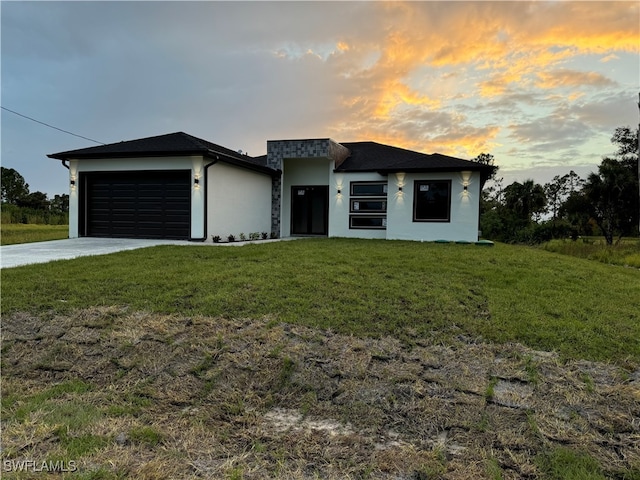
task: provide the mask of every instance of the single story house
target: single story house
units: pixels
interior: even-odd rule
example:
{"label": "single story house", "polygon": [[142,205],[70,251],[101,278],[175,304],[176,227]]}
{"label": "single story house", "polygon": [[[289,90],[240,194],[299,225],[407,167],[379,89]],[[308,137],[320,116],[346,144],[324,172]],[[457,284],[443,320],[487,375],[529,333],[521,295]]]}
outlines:
{"label": "single story house", "polygon": [[70,189],[69,234],[71,238],[82,236],[181,239],[198,241],[250,232],[268,232],[280,237],[315,236],[427,240],[478,241],[479,201],[482,187],[494,167],[439,154],[426,154],[372,142],[338,143],[330,139],[276,140],[267,142],[267,155],[252,157],[181,132],[163,135],[47,155],[68,167]]}

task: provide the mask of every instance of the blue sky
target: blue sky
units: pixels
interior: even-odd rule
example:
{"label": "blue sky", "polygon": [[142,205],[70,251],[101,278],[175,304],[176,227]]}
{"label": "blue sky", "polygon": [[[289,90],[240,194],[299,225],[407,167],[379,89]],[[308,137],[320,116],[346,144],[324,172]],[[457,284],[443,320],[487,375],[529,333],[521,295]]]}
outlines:
{"label": "blue sky", "polygon": [[[25,2],[1,2],[2,106],[52,125],[106,143],[182,131],[251,155],[265,154],[267,140],[330,137],[338,141],[372,140],[416,150],[472,158],[483,152],[494,154],[506,183],[531,178],[543,183],[572,169],[583,176],[596,169],[602,157],[615,150],[609,139],[617,126],[637,126],[640,83],[640,8],[638,2]],[[66,171],[47,154],[96,144],[43,126],[2,110],[2,166],[18,169],[32,188],[52,195],[68,191]]]}

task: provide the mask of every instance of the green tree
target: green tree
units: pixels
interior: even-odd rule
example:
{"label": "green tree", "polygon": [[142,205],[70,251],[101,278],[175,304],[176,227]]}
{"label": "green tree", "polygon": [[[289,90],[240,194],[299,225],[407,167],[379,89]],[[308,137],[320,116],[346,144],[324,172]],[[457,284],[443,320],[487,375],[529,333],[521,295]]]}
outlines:
{"label": "green tree", "polygon": [[585,196],[583,192],[579,190],[575,190],[569,194],[567,198],[561,206],[559,216],[568,222],[571,227],[575,229],[576,235],[593,235],[593,231],[591,221],[591,205],[589,199]]}
{"label": "green tree", "polygon": [[51,213],[56,214],[63,214],[68,213],[69,209],[69,194],[64,194],[60,195],[56,194],[50,202],[50,207]]}
{"label": "green tree", "polygon": [[637,140],[638,136],[638,129],[635,132],[630,129],[630,127],[617,127],[610,141],[619,147],[615,154],[620,159],[628,159],[637,162],[638,150]]}
{"label": "green tree", "polygon": [[15,169],[11,168],[0,167],[1,173],[1,203],[18,204],[18,201],[29,194],[29,186],[25,181],[25,180]]}
{"label": "green tree", "polygon": [[50,204],[46,194],[42,192],[36,191],[24,196],[17,200],[17,205],[21,207],[30,208],[35,210],[39,210],[48,211]]}
{"label": "green tree", "polygon": [[638,156],[637,145],[638,131],[633,131],[628,127],[618,127],[610,140],[618,148],[612,157],[605,157],[598,168],[598,172],[590,174],[584,186],[583,191],[590,208],[589,212],[601,231],[606,240],[607,244],[612,245],[615,236],[619,239],[624,235],[628,235],[635,232],[639,222],[639,203]]}
{"label": "green tree", "polygon": [[586,181],[583,192],[588,202],[591,215],[600,229],[608,245],[613,244],[614,237],[620,238],[633,232],[638,224],[638,179],[636,175],[636,169],[631,167],[631,163],[611,158],[604,158],[598,169],[598,173],[591,173]]}
{"label": "green tree", "polygon": [[481,153],[476,157],[472,161],[485,165],[493,167],[493,170],[491,174],[488,178],[488,180],[496,180],[497,173],[499,168],[495,163],[495,157],[491,154],[485,153]]}
{"label": "green tree", "polygon": [[532,180],[525,180],[522,184],[515,182],[504,189],[504,197],[505,205],[524,226],[528,225],[542,214],[545,210],[547,202],[545,192],[541,185],[537,184]]}
{"label": "green tree", "polygon": [[572,169],[569,173],[562,176],[556,175],[551,182],[544,185],[544,190],[547,202],[547,213],[551,213],[553,226],[555,225],[558,219],[562,217],[562,207],[570,195],[581,187],[584,182]]}
{"label": "green tree", "polygon": [[[471,161],[473,161],[484,165],[491,166],[493,169],[482,190],[479,203],[480,218],[480,230],[484,231],[483,222],[483,216],[490,224],[495,216],[495,211],[498,207],[501,201],[502,193],[502,183],[503,179],[496,176],[499,168],[495,163],[495,157],[487,153],[481,153]],[[487,229],[492,232],[492,226]]]}

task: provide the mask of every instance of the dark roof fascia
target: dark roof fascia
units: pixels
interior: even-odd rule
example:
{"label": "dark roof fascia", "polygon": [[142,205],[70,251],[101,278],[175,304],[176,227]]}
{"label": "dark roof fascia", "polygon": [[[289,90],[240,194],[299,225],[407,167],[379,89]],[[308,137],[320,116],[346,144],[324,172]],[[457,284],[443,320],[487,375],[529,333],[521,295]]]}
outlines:
{"label": "dark roof fascia", "polygon": [[281,176],[282,170],[278,169],[274,169],[265,165],[249,162],[245,160],[236,158],[221,152],[216,152],[211,150],[203,155],[214,160],[221,161],[228,164],[245,168],[269,175],[275,178]]}
{"label": "dark roof fascia", "polygon": [[476,166],[472,165],[468,166],[442,167],[409,167],[405,168],[401,167],[379,168],[363,169],[364,168],[348,169],[339,168],[334,170],[334,173],[345,173],[374,172],[386,175],[390,173],[397,173],[401,172],[408,173],[418,173],[441,172],[451,172],[472,171],[489,172],[489,169],[483,165],[479,164]]}
{"label": "dark roof fascia", "polygon": [[279,177],[282,173],[281,170],[275,170],[267,166],[254,163],[241,159],[235,158],[223,152],[217,152],[213,150],[202,150],[188,151],[184,150],[178,151],[142,152],[123,152],[104,154],[86,153],[88,154],[75,154],[72,152],[63,152],[60,154],[51,154],[46,156],[53,159],[68,161],[77,159],[80,160],[114,158],[141,158],[183,156],[191,156],[196,155],[219,161],[262,173],[275,177]]}
{"label": "dark roof fascia", "polygon": [[47,157],[54,159],[67,161],[72,160],[98,159],[119,158],[157,157],[178,156],[186,156],[197,155],[201,156],[205,153],[201,150],[188,151],[182,150],[180,151],[170,151],[148,152],[120,152],[104,154],[106,153],[93,153],[77,154],[72,151],[68,152],[64,152],[57,154],[48,154]]}
{"label": "dark roof fascia", "polygon": [[383,176],[387,176],[394,173],[433,173],[452,172],[473,171],[477,171],[480,173],[481,181],[481,188],[483,188],[486,182],[495,168],[495,167],[480,164],[474,165],[450,167],[431,167],[405,168],[369,169],[343,169],[339,168],[332,171],[335,173],[377,173]]}

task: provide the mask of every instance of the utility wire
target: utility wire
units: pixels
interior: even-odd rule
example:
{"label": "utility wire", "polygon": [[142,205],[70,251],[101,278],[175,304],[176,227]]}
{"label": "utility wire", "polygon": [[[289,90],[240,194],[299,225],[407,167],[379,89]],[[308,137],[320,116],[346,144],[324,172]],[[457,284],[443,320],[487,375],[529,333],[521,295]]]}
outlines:
{"label": "utility wire", "polygon": [[103,145],[107,145],[105,143],[97,141],[87,137],[82,136],[54,126],[38,120],[9,109],[3,106],[0,106],[1,109],[9,112],[32,121],[43,125],[48,127],[68,134],[96,143]]}

